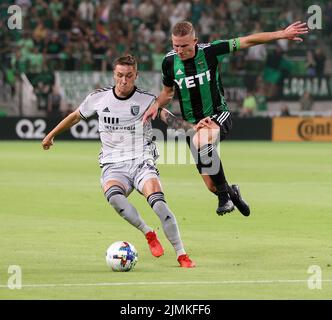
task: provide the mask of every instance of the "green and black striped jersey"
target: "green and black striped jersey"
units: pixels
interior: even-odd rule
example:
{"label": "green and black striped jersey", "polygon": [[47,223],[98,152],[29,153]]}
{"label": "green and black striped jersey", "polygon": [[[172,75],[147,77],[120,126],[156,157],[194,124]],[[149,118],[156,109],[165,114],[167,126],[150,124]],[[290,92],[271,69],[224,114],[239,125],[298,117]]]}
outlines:
{"label": "green and black striped jersey", "polygon": [[228,108],[224,96],[224,92],[220,77],[218,65],[223,55],[233,52],[239,49],[239,38],[228,40],[220,40],[205,44],[196,44],[196,50],[195,57],[184,61],[180,59],[174,50],[168,53],[164,58],[162,63],[163,83],[166,87],[171,87],[175,86],[175,90],[178,96],[183,119],[192,123],[196,123],[207,116],[211,116],[216,113],[223,112],[228,112]]}

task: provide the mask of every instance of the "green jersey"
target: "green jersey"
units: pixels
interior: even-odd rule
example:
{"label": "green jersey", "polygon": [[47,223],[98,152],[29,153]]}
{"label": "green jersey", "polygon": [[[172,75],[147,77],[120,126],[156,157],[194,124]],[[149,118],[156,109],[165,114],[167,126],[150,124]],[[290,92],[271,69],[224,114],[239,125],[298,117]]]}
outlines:
{"label": "green jersey", "polygon": [[178,56],[174,50],[168,53],[164,58],[162,63],[163,83],[166,87],[171,87],[175,86],[175,90],[178,97],[183,119],[192,123],[196,123],[208,116],[222,112],[228,112],[228,108],[224,96],[224,91],[220,77],[218,65],[223,55],[233,52],[239,49],[239,38],[228,40],[220,40],[205,44],[197,44],[195,55],[193,58],[182,61]]}

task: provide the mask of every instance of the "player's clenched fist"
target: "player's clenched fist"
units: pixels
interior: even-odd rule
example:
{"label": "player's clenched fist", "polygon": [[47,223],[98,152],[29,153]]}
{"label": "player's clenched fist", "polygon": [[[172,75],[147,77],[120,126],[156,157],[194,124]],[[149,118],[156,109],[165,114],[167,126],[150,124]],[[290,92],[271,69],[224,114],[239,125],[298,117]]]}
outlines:
{"label": "player's clenched fist", "polygon": [[43,139],[42,144],[42,146],[44,150],[48,150],[53,144],[53,138],[51,138],[47,136]]}

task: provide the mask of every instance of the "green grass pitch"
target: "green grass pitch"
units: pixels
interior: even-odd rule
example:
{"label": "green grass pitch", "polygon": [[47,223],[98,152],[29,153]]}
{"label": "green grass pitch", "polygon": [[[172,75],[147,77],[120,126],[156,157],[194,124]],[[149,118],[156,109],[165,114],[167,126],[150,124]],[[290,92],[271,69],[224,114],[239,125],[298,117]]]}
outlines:
{"label": "green grass pitch", "polygon": [[[332,195],[332,149],[330,144],[322,143],[224,142],[221,147],[225,169],[229,182],[240,184],[243,196],[250,203],[252,212],[251,217],[245,218],[237,211],[221,217],[215,213],[217,199],[205,187],[193,164],[160,164],[159,168],[167,202],[177,217],[183,241],[188,252],[198,265],[195,269],[182,269],[178,267],[174,251],[162,232],[159,220],[149,207],[145,199],[135,192],[129,198],[149,224],[156,229],[165,248],[165,255],[157,260],[151,255],[143,235],[118,216],[105,200],[99,185],[100,170],[97,161],[99,142],[70,142],[58,141],[50,151],[43,151],[39,142],[2,142],[0,147],[0,299],[212,299],[332,299]],[[110,243],[123,239],[134,244],[139,254],[139,260],[134,270],[126,273],[116,273],[109,270],[105,262],[105,252]],[[21,268],[22,289],[9,289],[8,284],[14,275],[9,269],[14,264]],[[315,273],[307,272],[312,265],[318,266]]]}

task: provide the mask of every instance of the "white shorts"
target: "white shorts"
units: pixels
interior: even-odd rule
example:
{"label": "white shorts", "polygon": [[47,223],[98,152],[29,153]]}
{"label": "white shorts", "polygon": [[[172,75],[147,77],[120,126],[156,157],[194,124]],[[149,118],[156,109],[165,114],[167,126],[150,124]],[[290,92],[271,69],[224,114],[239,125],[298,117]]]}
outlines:
{"label": "white shorts", "polygon": [[124,161],[116,163],[107,164],[103,166],[101,174],[101,182],[102,188],[109,180],[114,180],[118,181],[125,187],[126,195],[127,196],[131,193],[134,188],[142,194],[143,187],[146,181],[152,178],[157,178],[159,181],[159,172],[152,158],[146,159],[137,158],[132,160]]}

